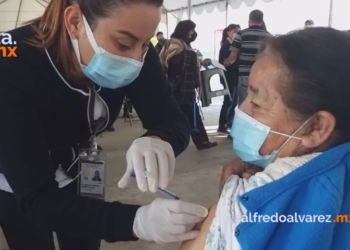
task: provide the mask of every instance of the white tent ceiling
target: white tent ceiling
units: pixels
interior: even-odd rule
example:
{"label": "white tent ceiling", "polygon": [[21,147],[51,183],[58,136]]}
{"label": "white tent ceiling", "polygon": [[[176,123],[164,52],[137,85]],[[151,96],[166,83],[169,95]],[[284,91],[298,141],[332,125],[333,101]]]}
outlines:
{"label": "white tent ceiling", "polygon": [[166,10],[171,11],[180,9],[189,7],[188,6],[189,2],[190,1],[190,5],[194,7],[200,5],[201,5],[223,1],[227,1],[226,0],[164,0],[164,4],[163,5]]}

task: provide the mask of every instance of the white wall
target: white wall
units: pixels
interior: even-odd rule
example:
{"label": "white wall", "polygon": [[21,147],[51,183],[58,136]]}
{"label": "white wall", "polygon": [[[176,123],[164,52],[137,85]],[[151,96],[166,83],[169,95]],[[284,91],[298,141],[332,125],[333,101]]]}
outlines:
{"label": "white wall", "polygon": [[314,20],[315,26],[328,26],[330,4],[330,0],[252,0],[244,0],[240,5],[236,4],[231,4],[228,17],[229,23],[239,23],[243,29],[248,27],[248,17],[250,12],[255,9],[259,9],[264,12],[264,17],[268,30],[273,34],[282,34],[296,29],[303,28],[306,20],[310,19]]}
{"label": "white wall", "polygon": [[[48,4],[43,0],[22,0],[22,4],[20,6],[21,0],[5,0],[0,6],[0,32],[4,32],[15,28],[21,26],[23,22],[40,16],[44,12],[44,7]],[[0,4],[1,2],[4,0],[0,0]],[[18,17],[18,22],[16,22]]]}
{"label": "white wall", "polygon": [[350,0],[334,0],[333,11],[333,27],[342,30],[350,30],[350,17],[349,13],[350,7]]}

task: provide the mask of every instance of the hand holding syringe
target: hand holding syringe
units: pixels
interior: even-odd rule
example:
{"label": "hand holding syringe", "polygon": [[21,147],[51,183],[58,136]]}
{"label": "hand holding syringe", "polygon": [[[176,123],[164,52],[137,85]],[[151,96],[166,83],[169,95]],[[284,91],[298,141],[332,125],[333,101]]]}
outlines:
{"label": "hand holding syringe", "polygon": [[[175,194],[165,189],[163,189],[159,187],[158,188],[157,187],[158,191],[162,192],[162,193],[167,195],[172,198],[176,200],[178,200],[181,198],[179,197]],[[130,177],[136,178],[136,176],[133,172]]]}

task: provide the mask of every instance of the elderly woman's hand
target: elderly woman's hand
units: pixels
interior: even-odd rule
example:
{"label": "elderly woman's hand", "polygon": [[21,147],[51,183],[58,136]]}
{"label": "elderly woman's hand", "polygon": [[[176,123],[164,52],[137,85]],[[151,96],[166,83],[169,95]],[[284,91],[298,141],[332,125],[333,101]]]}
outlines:
{"label": "elderly woman's hand", "polygon": [[228,178],[232,175],[237,175],[241,177],[242,178],[249,178],[256,173],[259,172],[263,171],[263,168],[252,165],[242,161],[238,158],[227,164],[223,167],[222,174],[220,182],[220,194]]}

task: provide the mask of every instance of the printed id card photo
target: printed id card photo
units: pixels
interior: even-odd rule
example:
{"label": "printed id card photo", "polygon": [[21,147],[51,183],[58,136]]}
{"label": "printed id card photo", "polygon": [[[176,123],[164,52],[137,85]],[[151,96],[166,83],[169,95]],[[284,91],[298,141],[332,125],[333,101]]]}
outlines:
{"label": "printed id card photo", "polygon": [[106,171],[106,158],[101,151],[97,150],[92,150],[82,150],[82,153],[80,153],[80,159],[79,166],[81,173],[79,178],[78,193],[80,196],[84,196],[92,198],[104,199],[105,195]]}

